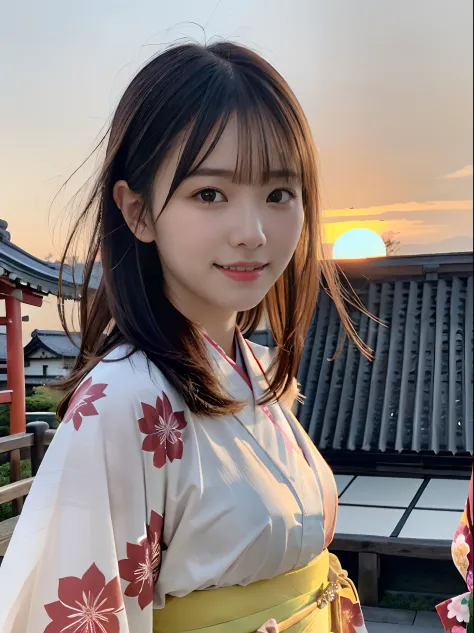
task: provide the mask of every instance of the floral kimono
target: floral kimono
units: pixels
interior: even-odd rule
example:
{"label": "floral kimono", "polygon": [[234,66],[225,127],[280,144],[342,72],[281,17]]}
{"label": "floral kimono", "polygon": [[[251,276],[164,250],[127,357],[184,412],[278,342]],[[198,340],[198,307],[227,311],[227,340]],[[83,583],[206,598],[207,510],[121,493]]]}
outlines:
{"label": "floral kimono", "polygon": [[454,563],[466,582],[468,592],[446,601],[437,606],[437,610],[446,631],[453,633],[466,633],[466,629],[472,632],[473,606],[473,538],[473,476],[471,475],[470,489],[464,513],[454,536],[451,549]]}
{"label": "floral kimono", "polygon": [[[225,389],[237,400],[249,403],[237,414],[215,419],[194,415],[156,367],[140,351],[127,358],[127,348],[116,349],[90,373],[77,390],[36,477],[0,571],[0,633],[150,633],[160,630],[154,622],[156,613],[181,596],[208,594],[207,590],[244,587],[299,570],[326,553],[335,531],[337,508],[337,491],[333,474],[293,415],[282,404],[255,405],[267,385],[263,368],[271,362],[269,349],[249,343],[236,333],[240,363],[232,361],[211,339],[205,339],[209,355]],[[341,588],[337,609],[346,633],[366,633],[355,588],[339,567],[337,560],[332,560],[333,579]],[[330,592],[317,599],[320,609],[333,599]],[[250,633],[264,624],[260,621],[246,633]]]}

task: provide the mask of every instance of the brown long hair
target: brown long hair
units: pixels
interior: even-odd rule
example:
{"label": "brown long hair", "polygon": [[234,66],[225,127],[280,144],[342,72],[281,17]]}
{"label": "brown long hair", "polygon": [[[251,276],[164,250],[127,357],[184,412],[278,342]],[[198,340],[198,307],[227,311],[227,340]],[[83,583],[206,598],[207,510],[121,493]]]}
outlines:
{"label": "brown long hair", "polygon": [[[221,42],[208,46],[185,44],[170,48],[150,61],[131,82],[118,105],[110,127],[102,141],[108,140],[104,163],[87,202],[71,233],[62,259],[61,274],[77,237],[84,225],[93,225],[80,293],[80,315],[81,347],[72,372],[61,384],[69,393],[59,408],[58,417],[64,415],[71,394],[90,369],[121,343],[128,345],[130,350],[142,350],[152,364],[156,365],[181,396],[191,411],[200,414],[218,416],[236,411],[241,406],[224,393],[211,369],[204,347],[204,342],[196,327],[175,308],[165,294],[161,264],[155,243],[147,244],[137,240],[126,224],[113,198],[113,185],[122,178],[143,199],[143,213],[150,213],[154,180],[159,167],[179,138],[185,137],[179,163],[164,208],[185,177],[197,168],[214,149],[230,117],[235,115],[238,124],[239,148],[235,177],[237,182],[268,181],[273,156],[287,172],[297,172],[302,182],[305,219],[301,238],[289,266],[262,302],[254,308],[238,315],[238,324],[246,335],[255,330],[263,315],[267,315],[278,350],[270,377],[270,387],[261,402],[269,402],[284,395],[291,387],[296,376],[306,332],[315,307],[318,292],[323,276],[349,335],[362,352],[368,353],[354,329],[346,310],[342,287],[332,262],[323,256],[316,155],[312,134],[301,106],[285,81],[271,65],[251,50],[230,42]],[[98,288],[92,289],[94,266],[101,259],[102,275]],[[69,333],[61,291],[58,302],[62,325]]]}

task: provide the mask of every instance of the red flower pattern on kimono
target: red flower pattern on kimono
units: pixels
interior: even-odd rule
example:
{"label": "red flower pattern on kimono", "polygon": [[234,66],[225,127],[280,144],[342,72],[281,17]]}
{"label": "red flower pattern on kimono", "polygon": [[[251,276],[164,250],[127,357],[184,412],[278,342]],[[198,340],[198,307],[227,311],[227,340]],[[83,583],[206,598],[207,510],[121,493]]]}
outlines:
{"label": "red flower pattern on kimono", "polygon": [[364,620],[361,608],[359,603],[354,603],[348,598],[342,595],[340,599],[341,607],[341,614],[343,625],[343,633],[356,633],[355,627],[360,627],[364,626]]}
{"label": "red flower pattern on kimono", "polygon": [[453,622],[449,620],[448,615],[448,606],[449,600],[448,600],[436,606],[436,609],[445,630],[448,631],[452,628]]}
{"label": "red flower pattern on kimono", "polygon": [[90,377],[82,383],[72,397],[71,401],[62,423],[67,423],[72,420],[75,430],[78,431],[82,423],[82,417],[96,415],[99,413],[93,403],[98,400],[106,396],[104,392],[107,385],[102,383],[92,384],[92,377]]}
{"label": "red flower pattern on kimono", "polygon": [[473,572],[472,568],[473,562],[473,536],[469,528],[470,527],[461,521],[456,531],[452,544],[451,549],[453,561],[455,565],[465,580],[469,590],[471,593],[473,590]]}
{"label": "red flower pattern on kimono", "polygon": [[58,601],[45,605],[45,609],[48,615],[52,620],[45,629],[43,633],[120,633],[120,624],[117,615],[123,608],[123,598],[118,577],[114,578],[107,583],[105,577],[94,563],[81,578],[73,577],[67,577],[59,579],[58,596]]}
{"label": "red flower pattern on kimono", "polygon": [[446,601],[436,607],[437,612],[446,631],[454,632],[454,629],[461,628],[464,633],[466,629],[466,625],[469,621],[469,608],[468,604],[469,596],[469,592],[466,593]]}
{"label": "red flower pattern on kimono", "polygon": [[469,491],[465,509],[453,539],[451,551],[454,564],[466,582],[468,592],[447,600],[435,607],[445,630],[451,633],[465,633],[469,627],[472,617],[472,604],[473,576],[473,475],[471,475]]}
{"label": "red flower pattern on kimono", "polygon": [[157,396],[156,407],[142,402],[142,408],[144,417],[138,420],[138,424],[141,432],[147,436],[143,441],[142,448],[145,452],[154,452],[153,462],[154,466],[161,469],[166,463],[167,459],[171,462],[177,459],[181,459],[183,454],[183,442],[181,432],[187,425],[183,411],[179,412],[174,412],[167,396],[163,391],[163,399]]}
{"label": "red flower pattern on kimono", "polygon": [[119,561],[119,567],[120,577],[130,583],[125,590],[125,595],[129,597],[138,597],[138,604],[142,610],[152,602],[154,587],[158,578],[161,560],[161,536],[163,525],[163,517],[152,510],[150,520],[150,524],[146,526],[147,535],[140,539],[137,544],[133,543],[127,543],[127,558]]}

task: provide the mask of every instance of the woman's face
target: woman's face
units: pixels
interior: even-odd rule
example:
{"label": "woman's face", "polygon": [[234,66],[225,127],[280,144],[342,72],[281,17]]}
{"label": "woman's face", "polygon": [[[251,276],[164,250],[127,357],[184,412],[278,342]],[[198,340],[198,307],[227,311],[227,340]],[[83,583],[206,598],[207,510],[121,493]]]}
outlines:
{"label": "woman's face", "polygon": [[174,175],[179,157],[178,147],[157,175],[154,192],[153,215],[153,231],[162,264],[166,287],[170,299],[182,313],[195,322],[204,323],[209,316],[231,318],[238,312],[251,309],[261,301],[286,268],[294,252],[300,237],[304,218],[301,184],[295,177],[288,181],[285,175],[278,172],[279,164],[272,165],[273,177],[265,186],[236,184],[232,182],[236,166],[238,145],[236,122],[231,119],[215,149],[195,173],[182,182],[163,211],[162,209]]}

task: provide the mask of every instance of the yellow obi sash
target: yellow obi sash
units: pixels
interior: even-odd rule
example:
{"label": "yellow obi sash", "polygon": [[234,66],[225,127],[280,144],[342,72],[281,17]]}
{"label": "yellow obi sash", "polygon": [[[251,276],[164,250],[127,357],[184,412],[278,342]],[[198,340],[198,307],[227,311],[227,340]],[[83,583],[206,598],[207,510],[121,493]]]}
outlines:
{"label": "yellow obi sash", "polygon": [[166,605],[163,609],[155,610],[153,616],[153,633],[253,633],[268,620],[274,618],[279,624],[280,632],[298,633],[315,630],[319,633],[329,633],[331,624],[331,613],[327,607],[329,600],[334,600],[336,585],[328,581],[330,560],[329,552],[325,550],[307,566],[281,575],[269,580],[258,581],[246,586],[234,586],[201,591],[195,591],[181,598],[167,597]]}

